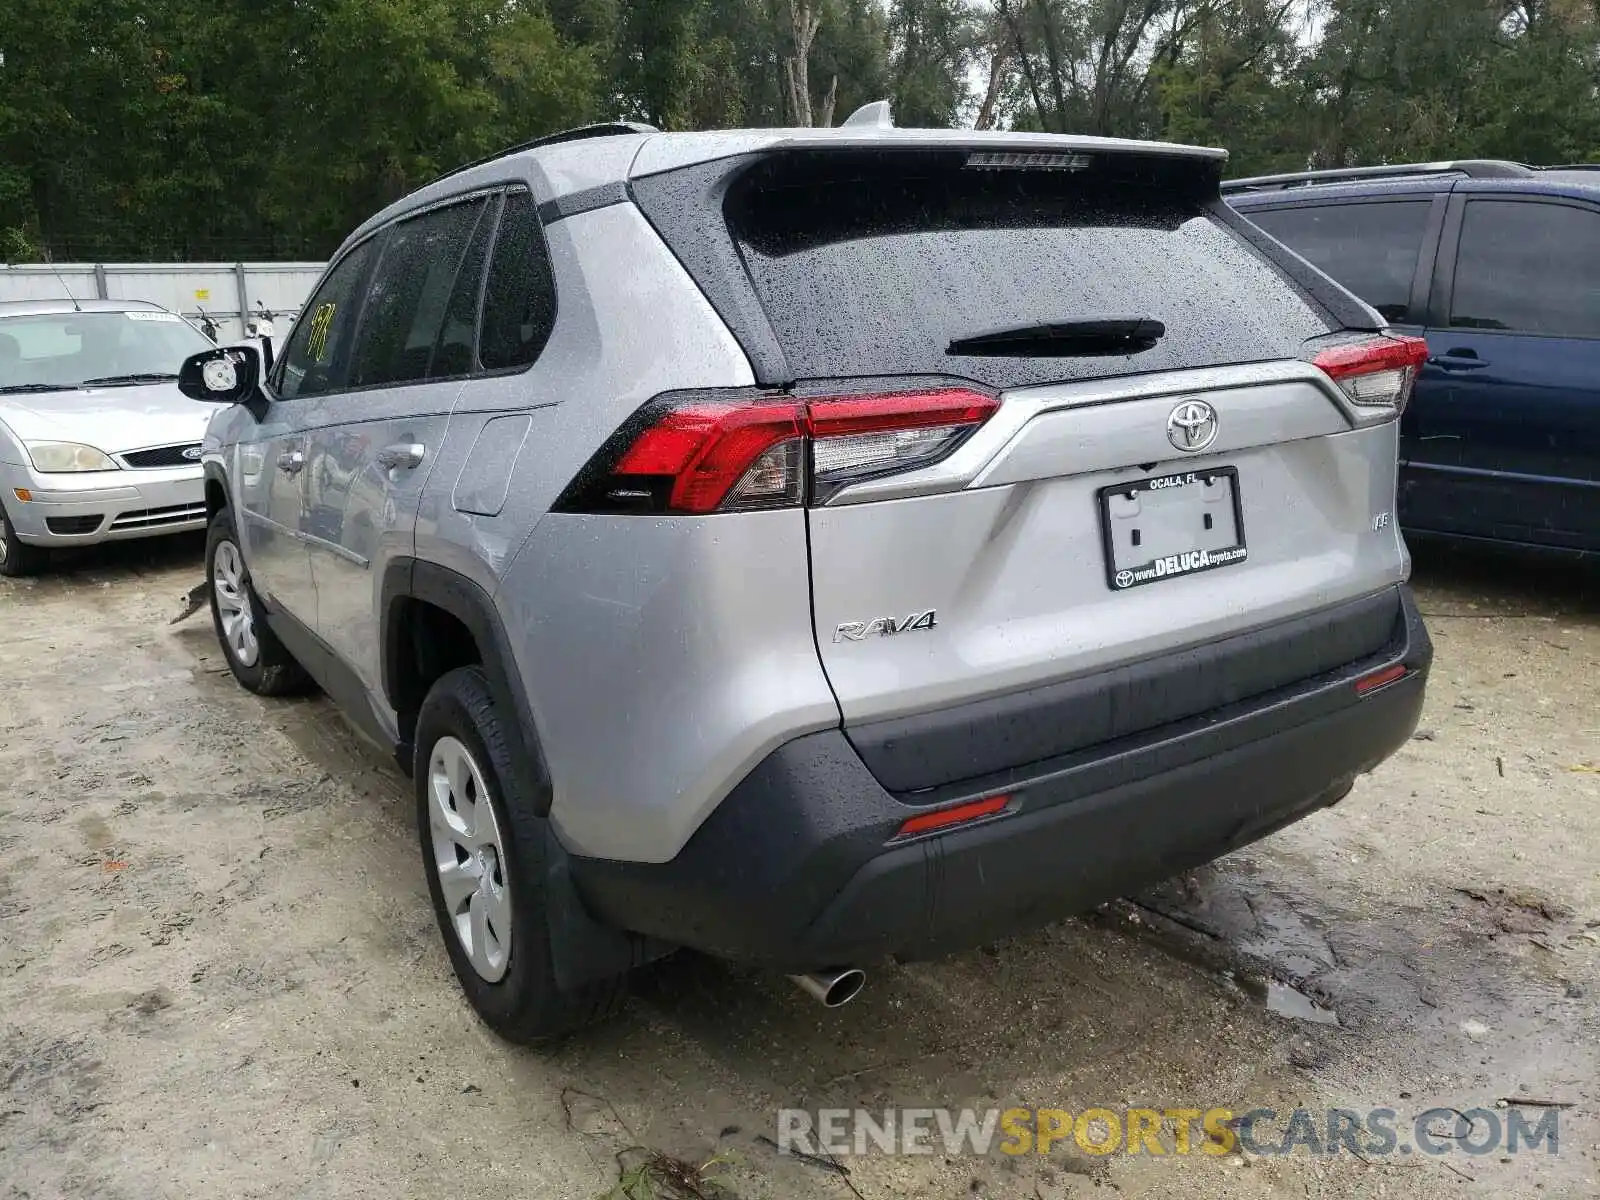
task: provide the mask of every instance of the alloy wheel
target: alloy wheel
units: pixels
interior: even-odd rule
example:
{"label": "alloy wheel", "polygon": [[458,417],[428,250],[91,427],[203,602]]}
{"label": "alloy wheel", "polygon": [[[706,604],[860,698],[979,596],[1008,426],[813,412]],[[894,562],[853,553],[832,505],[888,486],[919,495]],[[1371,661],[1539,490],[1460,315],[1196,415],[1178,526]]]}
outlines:
{"label": "alloy wheel", "polygon": [[435,743],[428,768],[429,820],[434,861],[446,909],[458,941],[477,974],[490,983],[502,979],[509,965],[512,916],[504,844],[484,776],[464,743],[447,735]]}
{"label": "alloy wheel", "polygon": [[254,625],[254,611],[249,594],[241,555],[235,543],[226,540],[217,542],[213,558],[213,587],[221,620],[223,636],[231,653],[240,665],[247,668],[255,665],[259,657],[259,646]]}

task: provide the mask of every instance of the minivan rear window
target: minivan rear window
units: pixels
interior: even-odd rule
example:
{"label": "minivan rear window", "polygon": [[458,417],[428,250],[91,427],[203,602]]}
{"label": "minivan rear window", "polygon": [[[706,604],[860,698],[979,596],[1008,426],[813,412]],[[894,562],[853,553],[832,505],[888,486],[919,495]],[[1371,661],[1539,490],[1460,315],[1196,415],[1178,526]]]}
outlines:
{"label": "minivan rear window", "polygon": [[[927,374],[957,376],[1004,387],[1293,357],[1306,339],[1329,332],[1324,313],[1211,213],[1210,190],[1169,163],[1148,169],[972,169],[967,153],[865,154],[858,151],[780,155],[760,162],[731,187],[723,210],[750,279],[795,378]],[[1166,331],[1152,346],[1036,346],[1025,355],[951,353],[953,342],[1003,330],[1133,317],[1159,321]]]}

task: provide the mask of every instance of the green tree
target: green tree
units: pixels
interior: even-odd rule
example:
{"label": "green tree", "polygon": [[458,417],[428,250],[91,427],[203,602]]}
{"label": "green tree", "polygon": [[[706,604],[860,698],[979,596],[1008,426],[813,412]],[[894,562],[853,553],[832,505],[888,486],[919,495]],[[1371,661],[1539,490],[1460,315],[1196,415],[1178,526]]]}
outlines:
{"label": "green tree", "polygon": [[947,127],[959,123],[969,98],[967,75],[978,54],[978,14],[961,0],[891,0],[888,17],[894,113],[898,123],[909,126]]}

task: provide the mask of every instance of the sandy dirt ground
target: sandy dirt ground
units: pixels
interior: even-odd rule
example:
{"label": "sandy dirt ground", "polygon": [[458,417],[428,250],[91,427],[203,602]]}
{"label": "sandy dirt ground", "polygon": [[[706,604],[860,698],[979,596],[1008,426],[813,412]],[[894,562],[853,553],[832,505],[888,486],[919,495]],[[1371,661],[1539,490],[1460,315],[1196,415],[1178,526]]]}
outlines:
{"label": "sandy dirt ground", "polygon": [[[200,545],[189,540],[81,554],[41,580],[0,584],[0,1197],[310,1197],[602,1197],[649,1152],[711,1168],[727,1196],[878,1200],[889,1197],[1600,1197],[1600,588],[1581,571],[1419,552],[1417,582],[1438,652],[1420,735],[1339,806],[1158,891],[940,963],[872,965],[860,1000],[825,1012],[785,981],[682,954],[643,975],[619,1020],[539,1052],[505,1046],[477,1024],[457,992],[429,910],[406,783],[356,740],[325,700],[259,701],[233,684],[204,616],[168,629],[175,598],[198,578]],[[1048,1156],[852,1157],[834,1166],[774,1152],[778,1108],[910,1106],[1398,1109],[1402,1122],[1435,1105],[1540,1116],[1559,1101],[1560,1153],[1090,1156],[1068,1140]]]}

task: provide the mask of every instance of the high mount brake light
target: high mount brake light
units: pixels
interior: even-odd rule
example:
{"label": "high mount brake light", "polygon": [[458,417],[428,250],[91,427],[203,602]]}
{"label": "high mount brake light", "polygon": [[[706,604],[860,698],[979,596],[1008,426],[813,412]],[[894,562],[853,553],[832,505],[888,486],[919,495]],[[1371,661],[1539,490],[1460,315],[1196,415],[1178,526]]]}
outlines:
{"label": "high mount brake light", "polygon": [[1351,402],[1364,407],[1388,407],[1401,411],[1409,397],[1416,376],[1429,357],[1427,344],[1424,339],[1405,336],[1382,336],[1374,338],[1331,346],[1316,353],[1311,361],[1333,380]]}
{"label": "high mount brake light", "polygon": [[643,428],[604,449],[557,506],[569,510],[700,514],[792,506],[824,500],[851,481],[922,468],[942,459],[998,408],[995,398],[962,387],[912,391],[796,397],[759,397],[734,400],[706,394],[659,401],[642,412]]}

